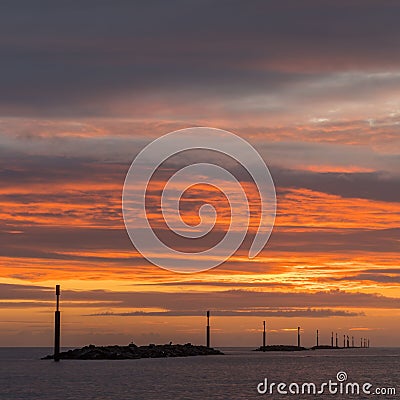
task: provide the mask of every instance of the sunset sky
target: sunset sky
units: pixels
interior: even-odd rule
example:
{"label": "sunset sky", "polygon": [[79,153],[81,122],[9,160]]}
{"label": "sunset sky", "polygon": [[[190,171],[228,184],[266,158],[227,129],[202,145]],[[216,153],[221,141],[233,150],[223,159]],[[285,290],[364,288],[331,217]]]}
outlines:
{"label": "sunset sky", "polygon": [[[173,0],[166,2],[97,2],[4,1],[0,8],[0,346],[52,346],[55,283],[62,286],[62,345],[148,343],[181,342],[204,343],[205,310],[212,311],[212,346],[259,346],[263,319],[267,321],[269,343],[296,343],[296,326],[302,326],[304,345],[314,345],[316,328],[320,330],[320,342],[329,344],[331,331],[356,337],[369,337],[373,346],[399,346],[400,314],[400,2],[355,0],[345,1],[206,1],[190,2]],[[271,238],[263,251],[254,259],[247,258],[248,239],[237,253],[221,266],[199,274],[176,274],[151,265],[133,247],[126,232],[121,209],[121,197],[125,176],[133,159],[146,144],[170,131],[195,126],[208,126],[228,130],[246,139],[259,151],[270,169],[277,191],[277,218]],[[216,204],[219,215],[216,235],[224,233],[229,212],[225,197],[208,187],[197,186],[183,199],[182,216],[190,223],[198,222],[197,208],[206,201]],[[171,167],[167,164],[155,178],[153,196],[157,196]],[[154,205],[152,217],[159,234],[169,237]],[[186,164],[189,155],[174,162],[176,168]],[[243,175],[243,185],[252,194],[252,186]]]}

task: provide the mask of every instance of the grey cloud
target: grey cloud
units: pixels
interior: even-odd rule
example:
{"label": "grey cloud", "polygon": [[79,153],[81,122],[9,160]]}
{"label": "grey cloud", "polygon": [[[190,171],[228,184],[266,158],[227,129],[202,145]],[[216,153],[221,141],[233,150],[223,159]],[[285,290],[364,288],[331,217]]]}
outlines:
{"label": "grey cloud", "polygon": [[[400,198],[400,183],[399,179],[400,159],[399,154],[382,154],[362,146],[347,146],[324,143],[277,142],[266,144],[255,142],[255,146],[270,167],[271,173],[277,187],[305,188],[346,197],[365,198],[376,200],[397,202]],[[34,154],[23,151],[26,146],[26,140],[16,140],[10,148],[5,147],[0,165],[0,179],[5,183],[15,184],[43,182],[47,181],[52,182],[58,180],[104,182],[112,180],[116,183],[120,182],[122,188],[126,173],[132,160],[141,147],[135,142],[125,142],[121,139],[107,144],[100,138],[92,138],[82,146],[79,140],[68,139],[69,149],[82,147],[77,155],[64,146],[64,141],[55,140],[52,145],[50,138],[44,147],[39,146]],[[249,176],[242,167],[224,155],[210,156],[210,152],[200,152],[191,150],[181,154],[168,163],[163,165],[158,175],[161,178],[167,178],[178,168],[193,162],[193,156],[197,161],[213,162],[226,167],[239,179],[250,180]],[[356,166],[361,168],[376,169],[376,172],[320,173],[301,170],[302,166],[329,164],[337,167]],[[84,155],[82,148],[93,149]],[[64,153],[60,155],[60,147]]]}
{"label": "grey cloud", "polygon": [[281,232],[279,229],[275,230],[268,244],[267,251],[285,252],[314,253],[324,252],[329,253],[350,252],[354,255],[355,252],[364,253],[375,252],[375,256],[380,253],[391,252],[396,253],[398,246],[398,239],[400,235],[400,229],[392,228],[394,229],[333,229],[322,232],[317,230],[310,230],[307,232]]}
{"label": "grey cloud", "polygon": [[[385,274],[389,274],[400,275],[400,268],[379,268],[379,272]],[[367,269],[362,272],[366,273],[375,273],[378,271],[375,269]]]}
{"label": "grey cloud", "polygon": [[[378,308],[395,309],[400,308],[400,299],[376,294],[346,292],[337,290],[312,293],[292,292],[276,292],[233,290],[210,292],[121,292],[113,292],[102,290],[79,291],[63,290],[62,295],[63,301],[70,302],[77,301],[81,302],[98,301],[102,303],[113,302],[109,307],[116,308],[159,308],[170,311],[181,312],[187,311],[187,304],[191,305],[191,312],[204,310],[233,311],[245,312],[250,310],[265,309],[270,309],[336,308]],[[24,286],[1,284],[0,298],[3,300],[18,299],[47,301],[54,298],[54,294],[51,288],[39,287],[33,290],[31,286]]]}
{"label": "grey cloud", "polygon": [[400,282],[400,276],[396,275],[395,276],[389,275],[382,273],[377,273],[380,271],[373,271],[376,273],[363,273],[350,276],[346,276],[341,278],[333,278],[333,280],[342,281],[367,281],[379,283],[384,284],[399,284]]}
{"label": "grey cloud", "polygon": [[[221,311],[217,310],[212,312],[213,316],[248,317],[276,317],[295,318],[299,317],[316,318],[332,317],[334,316],[347,317],[364,316],[365,313],[351,312],[343,310],[321,309],[304,309],[300,310],[296,309],[282,310],[271,310],[267,308],[263,310],[229,311]],[[102,316],[106,317],[115,316],[192,316],[203,316],[205,311],[195,310],[185,310],[183,311],[174,311],[152,312],[143,311],[119,313],[110,312],[89,314],[89,316]]]}
{"label": "grey cloud", "polygon": [[[150,264],[137,254],[131,243],[123,226],[117,229],[99,228],[32,227],[19,227],[23,232],[19,234],[9,233],[10,226],[6,226],[0,233],[1,244],[0,251],[0,256],[4,257],[45,259],[79,261],[86,262],[108,268],[146,266]],[[286,232],[276,229],[273,234],[265,251],[272,256],[279,254],[289,257],[292,253],[305,254],[319,254],[325,252],[341,252],[343,256],[352,255],[356,252],[364,254],[373,252],[375,257],[384,257],[385,253],[396,253],[398,246],[396,239],[400,234],[400,229],[374,230],[342,230],[295,232]],[[241,270],[252,271],[259,268],[266,273],[271,269],[274,264],[273,259],[269,263],[260,265],[250,265],[244,261],[229,261],[225,263],[225,268],[231,268],[237,271]],[[199,245],[207,248],[217,235],[214,235],[201,242],[174,242],[175,249],[178,245],[188,251],[199,250]],[[125,255],[120,257],[116,256],[79,254],[79,252],[91,251],[105,248],[114,251],[131,252],[131,257]],[[168,243],[171,237],[157,229],[162,240]],[[242,250],[248,249],[251,238],[249,234],[243,245]]]}
{"label": "grey cloud", "polygon": [[399,5],[390,1],[379,2],[354,0],[345,4],[323,3],[314,0],[302,2],[301,7],[296,1],[274,2],[259,1],[248,3],[233,1],[188,3],[183,1],[157,2],[90,2],[81,3],[41,1],[35,4],[28,1],[6,2],[2,4],[0,20],[0,50],[2,57],[0,80],[0,109],[6,114],[100,115],[108,112],[108,103],[115,98],[129,96],[140,100],[141,96],[151,94],[154,100],[170,100],[171,92],[180,92],[183,98],[195,100],[196,96],[190,91],[212,94],[216,92],[239,96],[247,92],[270,92],[277,88],[284,88],[288,83],[308,81],[310,73],[314,76],[324,70],[394,69],[400,62],[397,50],[400,33],[397,18]]}
{"label": "grey cloud", "polygon": [[381,201],[396,202],[400,202],[400,176],[392,176],[386,173],[382,172],[348,173],[336,173],[332,172],[326,173],[319,173],[296,170],[288,170],[271,168],[277,186],[281,188],[281,193],[285,194],[285,188],[304,188],[330,194],[337,195],[346,198],[361,198]]}
{"label": "grey cloud", "polygon": [[181,287],[189,286],[210,287],[248,288],[256,287],[257,288],[268,287],[289,288],[295,286],[289,283],[267,282],[233,282],[207,281],[200,281],[175,281],[152,283],[135,283],[134,286],[142,287],[159,286],[166,287],[170,286]]}
{"label": "grey cloud", "polygon": [[10,284],[0,283],[0,298],[3,300],[18,300],[16,299],[25,300],[47,300],[51,298],[54,298],[54,294],[51,292],[51,288],[45,286],[35,285],[28,285]]}

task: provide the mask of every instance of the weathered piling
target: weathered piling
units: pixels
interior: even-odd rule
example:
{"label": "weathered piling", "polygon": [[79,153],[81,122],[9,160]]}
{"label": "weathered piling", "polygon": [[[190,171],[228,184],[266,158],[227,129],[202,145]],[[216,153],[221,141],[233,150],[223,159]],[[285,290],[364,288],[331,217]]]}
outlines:
{"label": "weathered piling", "polygon": [[55,315],[54,342],[54,361],[58,362],[60,359],[60,321],[59,299],[60,295],[60,285],[56,285],[56,308]]}
{"label": "weathered piling", "polygon": [[206,344],[207,348],[210,348],[210,311],[207,311],[207,318],[206,335]]}
{"label": "weathered piling", "polygon": [[301,345],[300,331],[300,327],[298,327],[297,330],[297,345],[300,349]]}
{"label": "weathered piling", "polygon": [[265,351],[266,345],[266,321],[263,321],[263,351]]}

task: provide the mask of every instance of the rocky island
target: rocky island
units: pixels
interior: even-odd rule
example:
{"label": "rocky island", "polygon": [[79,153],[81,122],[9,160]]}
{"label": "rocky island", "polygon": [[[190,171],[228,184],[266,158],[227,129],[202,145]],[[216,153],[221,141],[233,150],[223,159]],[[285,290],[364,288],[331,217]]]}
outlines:
{"label": "rocky island", "polygon": [[269,345],[267,346],[261,346],[258,348],[254,350],[257,351],[265,352],[278,351],[290,351],[288,352],[295,351],[303,351],[308,350],[307,348],[299,346],[289,345]]}
{"label": "rocky island", "polygon": [[[183,345],[177,344],[166,344],[162,345],[150,344],[147,346],[138,346],[132,343],[127,346],[114,345],[108,346],[100,346],[90,345],[80,348],[66,351],[59,354],[59,359],[82,360],[122,360],[129,359],[152,358],[181,357],[209,355],[224,355],[221,351],[211,348],[205,346],[193,345],[189,343]],[[54,359],[54,354],[41,358],[45,360]]]}

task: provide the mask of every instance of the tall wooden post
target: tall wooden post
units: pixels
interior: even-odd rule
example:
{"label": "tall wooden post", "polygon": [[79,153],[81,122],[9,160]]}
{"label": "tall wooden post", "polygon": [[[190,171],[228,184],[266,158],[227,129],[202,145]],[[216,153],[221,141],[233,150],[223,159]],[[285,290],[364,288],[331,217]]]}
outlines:
{"label": "tall wooden post", "polygon": [[263,321],[263,351],[267,350],[266,349],[266,321]]}
{"label": "tall wooden post", "polygon": [[297,346],[300,347],[301,347],[300,332],[300,327],[298,327],[297,330]]}
{"label": "tall wooden post", "polygon": [[352,346],[354,349],[354,336],[352,336]]}
{"label": "tall wooden post", "polygon": [[336,332],[336,347],[338,347],[338,335]]}
{"label": "tall wooden post", "polygon": [[318,348],[319,344],[319,332],[317,328],[316,335],[316,345]]}
{"label": "tall wooden post", "polygon": [[332,331],[331,336],[331,346],[333,349],[334,345],[334,334]]}
{"label": "tall wooden post", "polygon": [[343,335],[343,348],[347,347],[346,346],[346,335]]}
{"label": "tall wooden post", "polygon": [[207,318],[206,335],[206,345],[209,349],[210,347],[210,311],[207,311]]}
{"label": "tall wooden post", "polygon": [[59,305],[60,289],[60,285],[56,285],[56,301],[55,322],[55,326],[54,331],[55,335],[54,340],[54,361],[58,362],[60,359],[60,314]]}

